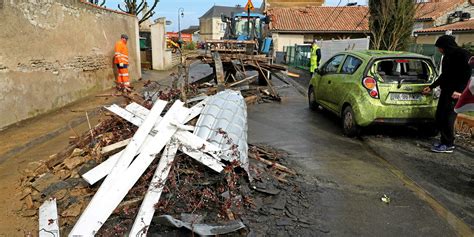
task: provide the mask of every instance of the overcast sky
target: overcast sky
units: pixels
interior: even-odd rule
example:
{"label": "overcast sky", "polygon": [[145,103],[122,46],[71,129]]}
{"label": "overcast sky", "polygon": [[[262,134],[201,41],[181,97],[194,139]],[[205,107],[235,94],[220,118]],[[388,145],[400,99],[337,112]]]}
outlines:
{"label": "overcast sky", "polygon": [[[181,20],[181,29],[187,28],[191,25],[199,25],[199,18],[214,5],[225,6],[234,6],[237,4],[244,6],[248,0],[175,0],[160,0],[155,10],[155,14],[154,18],[159,17],[165,17],[174,23],[166,28],[169,31],[178,31],[178,10],[180,7],[184,8],[184,16]],[[335,6],[339,4],[342,6],[346,5],[348,1],[354,2],[356,0],[327,0],[325,4]],[[123,0],[107,0],[106,5],[108,8],[117,9],[118,3],[123,3]],[[256,7],[260,7],[263,0],[253,0],[253,2]],[[367,4],[367,0],[358,0],[358,4]],[[153,3],[153,0],[147,0],[149,4]]]}

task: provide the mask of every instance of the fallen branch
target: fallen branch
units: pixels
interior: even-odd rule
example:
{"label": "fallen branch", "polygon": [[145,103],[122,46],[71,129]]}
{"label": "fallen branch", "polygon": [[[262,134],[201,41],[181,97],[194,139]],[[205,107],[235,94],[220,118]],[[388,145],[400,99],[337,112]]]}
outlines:
{"label": "fallen branch", "polygon": [[270,161],[260,157],[259,156],[255,154],[249,153],[249,157],[250,157],[263,163],[270,166],[274,167],[279,170],[283,172],[289,173],[290,174],[294,175],[298,174],[294,171],[282,165],[275,162]]}

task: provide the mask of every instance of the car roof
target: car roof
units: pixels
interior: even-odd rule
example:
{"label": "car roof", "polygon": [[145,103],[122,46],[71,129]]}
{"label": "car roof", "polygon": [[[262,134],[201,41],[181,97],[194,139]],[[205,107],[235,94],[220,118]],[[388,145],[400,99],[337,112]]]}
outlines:
{"label": "car roof", "polygon": [[372,59],[389,58],[397,58],[401,57],[416,58],[421,58],[430,60],[432,59],[428,57],[420,54],[410,52],[398,51],[373,50],[359,50],[355,51],[347,51],[346,53],[354,55],[368,60]]}

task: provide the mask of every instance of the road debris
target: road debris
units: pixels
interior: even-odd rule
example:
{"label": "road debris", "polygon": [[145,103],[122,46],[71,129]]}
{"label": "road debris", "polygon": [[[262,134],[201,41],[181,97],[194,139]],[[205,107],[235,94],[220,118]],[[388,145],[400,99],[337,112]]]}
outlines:
{"label": "road debris", "polygon": [[45,201],[41,206],[39,209],[39,235],[40,237],[55,236],[59,237],[60,235],[59,230],[57,210],[56,203],[56,199],[53,198],[49,198],[51,199]]}
{"label": "road debris", "polygon": [[[274,195],[275,191],[267,191],[270,184],[262,185],[262,176],[266,176],[265,183],[273,179],[276,185],[281,174],[280,170],[275,170],[269,166],[249,165],[248,156],[260,156],[272,160],[272,167],[279,167],[277,152],[261,145],[248,151],[245,101],[238,91],[226,90],[213,96],[193,100],[196,105],[187,108],[175,95],[169,96],[169,103],[158,98],[153,102],[141,99],[141,104],[131,101],[125,108],[115,105],[107,106],[97,126],[72,140],[70,146],[60,153],[53,155],[46,162],[32,162],[24,172],[24,177],[21,181],[22,191],[19,195],[21,200],[25,202],[25,209],[21,211],[23,216],[35,216],[40,204],[51,199],[56,201],[61,219],[57,229],[63,234],[77,235],[142,234],[148,233],[159,224],[153,222],[154,215],[168,215],[176,220],[182,213],[197,213],[203,216],[201,223],[214,223],[211,225],[201,224],[202,233],[226,233],[245,227],[239,219],[243,217],[246,210],[253,207],[253,195]],[[237,130],[223,123],[227,119],[237,119],[240,124]],[[196,233],[196,225],[181,219],[183,226],[191,226]],[[254,185],[260,189],[252,195]],[[253,178],[252,173],[258,174]]]}
{"label": "road debris", "polygon": [[385,194],[381,197],[381,201],[387,204],[390,204],[391,200],[390,197],[389,197]]}
{"label": "road debris", "polygon": [[155,219],[159,223],[165,222],[164,223],[168,223],[173,226],[179,228],[184,227],[190,230],[199,235],[203,236],[222,235],[230,233],[236,231],[240,229],[245,228],[245,225],[240,221],[230,221],[224,224],[215,224],[217,225],[204,224],[197,222],[186,222],[176,219],[169,215],[162,215]]}

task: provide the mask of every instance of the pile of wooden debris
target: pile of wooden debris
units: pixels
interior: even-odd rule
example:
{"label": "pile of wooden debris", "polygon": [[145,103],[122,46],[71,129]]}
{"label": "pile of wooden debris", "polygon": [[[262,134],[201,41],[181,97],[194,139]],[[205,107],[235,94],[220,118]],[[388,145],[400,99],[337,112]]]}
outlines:
{"label": "pile of wooden debris", "polygon": [[[166,223],[175,227],[184,227],[200,235],[212,235],[223,234],[239,230],[243,233],[249,231],[238,217],[248,209],[253,207],[252,196],[255,192],[262,193],[268,192],[261,183],[270,179],[286,185],[290,176],[296,173],[277,162],[285,154],[264,146],[253,146],[247,150],[247,128],[245,100],[238,91],[226,90],[209,97],[199,96],[188,99],[188,106],[195,104],[189,108],[175,98],[180,97],[179,91],[160,93],[156,99],[144,99],[138,103],[131,103],[123,108],[117,105],[108,106],[100,123],[83,135],[71,140],[71,145],[62,152],[51,156],[47,161],[30,163],[21,182],[21,199],[26,205],[21,215],[34,218],[39,217],[39,234],[44,237],[48,234],[93,235],[105,236],[126,234],[137,235],[167,231],[159,224]],[[234,106],[231,113],[227,113],[229,106]],[[251,163],[247,157],[253,158]]]}

